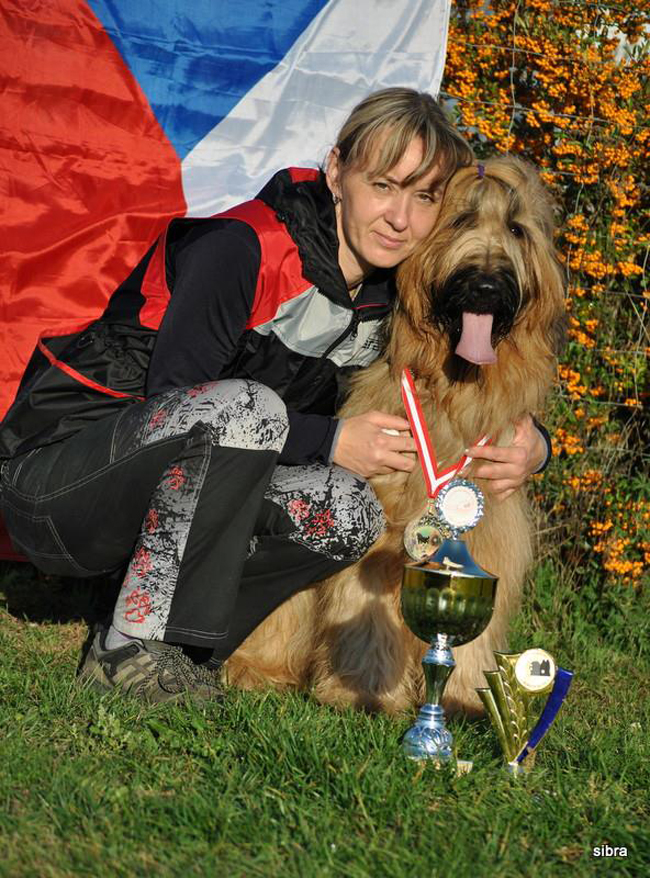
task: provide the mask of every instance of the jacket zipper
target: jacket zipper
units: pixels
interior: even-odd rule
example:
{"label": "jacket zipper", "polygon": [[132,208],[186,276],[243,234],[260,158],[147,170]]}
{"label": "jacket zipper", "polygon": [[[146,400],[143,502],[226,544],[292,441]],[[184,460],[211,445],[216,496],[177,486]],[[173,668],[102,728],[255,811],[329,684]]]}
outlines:
{"label": "jacket zipper", "polygon": [[361,320],[360,312],[366,308],[375,307],[384,307],[383,303],[375,305],[363,305],[358,308],[353,309],[352,317],[350,322],[343,333],[330,345],[321,357],[326,359],[332,351],[349,336],[356,339],[358,332],[358,327]]}

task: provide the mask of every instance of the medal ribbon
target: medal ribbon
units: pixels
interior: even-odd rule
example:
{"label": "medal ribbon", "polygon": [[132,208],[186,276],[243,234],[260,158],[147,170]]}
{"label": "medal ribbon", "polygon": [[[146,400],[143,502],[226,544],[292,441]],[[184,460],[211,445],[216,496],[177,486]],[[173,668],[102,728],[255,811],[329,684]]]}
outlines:
{"label": "medal ribbon", "polygon": [[[434,450],[430,438],[417,393],[413,377],[409,369],[405,368],[402,373],[401,388],[401,393],[407,416],[416,445],[425,480],[429,498],[434,499],[444,485],[450,481],[472,461],[471,457],[465,454],[461,457],[457,463],[440,472]],[[474,444],[481,446],[489,444],[491,438],[487,434]]]}

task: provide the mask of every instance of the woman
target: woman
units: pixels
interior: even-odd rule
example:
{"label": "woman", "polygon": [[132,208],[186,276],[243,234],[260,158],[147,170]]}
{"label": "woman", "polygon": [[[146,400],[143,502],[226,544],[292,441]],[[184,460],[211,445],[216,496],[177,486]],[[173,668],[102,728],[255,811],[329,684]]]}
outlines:
{"label": "woman", "polygon": [[[81,672],[100,690],[119,686],[152,701],[219,697],[217,667],[277,605],[298,590],[354,562],[369,548],[383,528],[382,511],[365,478],[377,473],[412,469],[414,445],[405,419],[376,412],[338,422],[333,414],[345,372],[371,363],[381,351],[382,333],[394,301],[393,270],[433,228],[448,177],[472,160],[471,151],[430,96],[405,89],[389,89],[370,96],[352,111],[322,172],[296,168],[277,173],[255,200],[211,219],[177,219],[113,295],[103,316],[84,331],[39,343],[13,405],[0,428],[0,455],[4,457],[2,507],[12,539],[36,566],[50,573],[90,576],[127,568],[111,627],[97,634]],[[546,458],[545,442],[530,419],[520,425],[514,447],[483,452],[485,471],[476,472],[505,496]]]}

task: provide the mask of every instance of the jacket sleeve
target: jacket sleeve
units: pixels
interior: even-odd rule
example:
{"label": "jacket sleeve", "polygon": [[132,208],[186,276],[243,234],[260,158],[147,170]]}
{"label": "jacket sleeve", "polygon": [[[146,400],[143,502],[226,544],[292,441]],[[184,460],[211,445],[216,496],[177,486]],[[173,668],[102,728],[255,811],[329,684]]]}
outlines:
{"label": "jacket sleeve", "polygon": [[340,422],[335,418],[324,415],[301,413],[288,408],[289,426],[289,433],[283,450],[280,455],[279,463],[289,465],[315,463],[330,464],[335,436]]}
{"label": "jacket sleeve", "polygon": [[[256,234],[247,224],[236,221],[221,221],[217,223],[199,224],[175,244],[170,245],[168,272],[173,292],[158,334],[148,374],[147,395],[151,396],[174,388],[194,385],[219,379],[223,369],[231,361],[252,309],[261,259],[260,245]],[[279,461],[284,464],[328,463],[338,421],[333,417],[289,411],[289,434]]]}
{"label": "jacket sleeve", "polygon": [[533,416],[531,416],[535,427],[538,431],[546,444],[547,448],[546,458],[540,467],[536,470],[534,474],[538,474],[544,471],[548,465],[551,459],[553,453],[550,435],[546,427]]}
{"label": "jacket sleeve", "polygon": [[218,379],[223,368],[232,358],[252,308],[260,262],[260,248],[256,233],[242,222],[199,223],[178,242],[170,244],[167,259],[168,280],[173,292],[159,330],[150,364],[147,383],[147,396],[175,388],[194,385]]}

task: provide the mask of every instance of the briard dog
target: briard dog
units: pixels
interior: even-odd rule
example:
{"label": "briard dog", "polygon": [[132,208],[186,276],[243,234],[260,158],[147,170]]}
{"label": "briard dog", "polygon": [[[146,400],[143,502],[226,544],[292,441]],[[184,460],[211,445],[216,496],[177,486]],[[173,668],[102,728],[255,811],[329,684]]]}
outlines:
{"label": "briard dog", "polygon": [[[533,167],[515,158],[497,158],[457,172],[448,185],[441,213],[432,235],[401,266],[398,273],[399,296],[384,357],[355,376],[349,397],[341,411],[343,418],[374,410],[404,416],[399,380],[405,366],[411,369],[438,460],[444,468],[460,458],[464,450],[486,434],[503,446],[511,441],[514,423],[528,412],[538,413],[553,381],[565,323],[562,275],[553,245],[553,206]],[[362,559],[316,588],[303,591],[279,608],[255,631],[227,663],[228,680],[242,687],[266,685],[308,687],[320,701],[393,712],[423,701],[423,680],[420,662],[427,646],[407,629],[400,614],[401,574],[406,560],[403,542],[404,526],[424,512],[427,496],[420,466],[409,473],[395,472],[370,479],[386,513],[387,529]],[[457,666],[445,693],[445,708],[473,713],[483,712],[474,687],[484,685],[482,671],[494,668],[493,651],[506,649],[507,625],[519,602],[524,577],[531,560],[531,531],[525,492],[521,488],[499,503],[486,491],[485,515],[466,540],[476,562],[499,577],[495,610],[489,626],[476,640],[455,650]]]}

